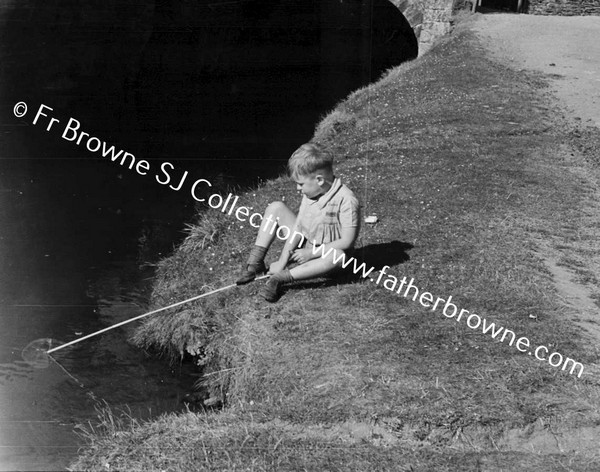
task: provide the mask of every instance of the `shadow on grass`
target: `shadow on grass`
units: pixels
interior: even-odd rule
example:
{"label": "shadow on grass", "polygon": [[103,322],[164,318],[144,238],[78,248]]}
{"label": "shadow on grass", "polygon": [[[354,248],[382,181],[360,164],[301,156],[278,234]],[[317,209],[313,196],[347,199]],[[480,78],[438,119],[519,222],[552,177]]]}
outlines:
{"label": "shadow on grass", "polygon": [[407,252],[414,247],[411,243],[396,241],[390,241],[392,242],[380,244],[373,244],[358,248],[355,252],[355,257],[359,264],[364,262],[368,268],[372,267],[376,270],[380,270],[386,265],[393,267],[408,261],[410,257]]}
{"label": "shadow on grass", "polygon": [[[363,279],[362,274],[369,271],[372,268],[371,274],[382,269],[386,265],[392,267],[406,262],[411,259],[407,251],[415,247],[411,244],[406,242],[396,241],[378,244],[372,244],[356,249],[353,257],[357,260],[355,264],[353,260],[347,267],[328,276],[311,281],[295,283],[286,288],[286,291],[346,284],[357,282]],[[364,263],[364,270],[360,267]]]}

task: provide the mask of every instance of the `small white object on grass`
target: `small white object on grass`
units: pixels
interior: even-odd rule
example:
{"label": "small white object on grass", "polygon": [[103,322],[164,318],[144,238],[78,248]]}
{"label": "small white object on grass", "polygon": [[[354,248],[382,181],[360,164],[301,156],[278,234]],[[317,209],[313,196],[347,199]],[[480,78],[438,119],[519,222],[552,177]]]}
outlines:
{"label": "small white object on grass", "polygon": [[371,215],[366,217],[365,218],[365,223],[372,224],[379,222],[377,216],[373,215]]}

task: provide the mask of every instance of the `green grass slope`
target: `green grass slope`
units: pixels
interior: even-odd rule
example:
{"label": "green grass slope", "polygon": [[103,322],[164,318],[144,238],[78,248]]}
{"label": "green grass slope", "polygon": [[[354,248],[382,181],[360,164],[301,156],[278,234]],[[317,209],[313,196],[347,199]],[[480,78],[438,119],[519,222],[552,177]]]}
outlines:
{"label": "green grass slope", "polygon": [[[278,303],[271,306],[258,297],[260,282],[223,292],[171,313],[156,315],[137,329],[136,344],[177,356],[192,352],[204,370],[203,384],[209,393],[209,403],[223,405],[222,410],[166,416],[152,422],[96,430],[73,468],[97,470],[528,470],[593,470],[600,467],[597,447],[586,446],[600,424],[598,382],[591,367],[598,362],[598,348],[583,341],[578,331],[561,315],[563,310],[539,250],[542,242],[563,233],[565,226],[576,225],[584,193],[577,177],[569,173],[565,159],[567,135],[550,102],[543,96],[544,79],[493,63],[467,28],[461,28],[419,60],[390,71],[382,80],[351,95],[318,125],[314,138],[335,151],[337,172],[362,201],[365,215],[376,214],[380,222],[362,229],[359,253],[368,264],[392,266],[388,273],[414,280],[416,287],[440,297],[453,296],[453,303],[584,364],[584,374],[578,378],[442,315],[368,280],[325,280],[291,286]],[[159,266],[152,304],[162,306],[231,283],[252,244],[256,230],[228,216],[208,208],[179,249]],[[282,177],[241,195],[240,203],[260,211],[272,200],[300,203],[293,185]],[[545,437],[550,433],[579,438],[575,446],[561,449]]]}

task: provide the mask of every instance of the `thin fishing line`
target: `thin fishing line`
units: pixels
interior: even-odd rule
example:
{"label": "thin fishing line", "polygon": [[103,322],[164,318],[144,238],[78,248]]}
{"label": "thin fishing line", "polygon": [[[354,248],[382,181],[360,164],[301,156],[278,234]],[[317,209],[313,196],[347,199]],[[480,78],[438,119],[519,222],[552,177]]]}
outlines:
{"label": "thin fishing line", "polygon": [[[373,4],[374,0],[372,0],[368,3],[370,8],[368,22],[369,20],[369,30],[368,61],[368,68],[369,84],[366,88],[367,98],[367,126],[366,149],[365,158],[363,162],[364,168],[364,173],[362,193],[363,208],[367,208],[369,195],[368,190],[368,176],[370,173],[370,166],[371,162],[370,155],[371,142],[372,118],[371,102],[372,98],[371,92],[372,86],[371,79],[373,72],[373,20],[374,8]],[[364,259],[364,242],[361,248],[362,256]]]}
{"label": "thin fishing line", "polygon": [[[116,328],[146,317],[163,311],[172,308],[194,301],[199,299],[231,288],[238,285],[234,282],[233,284],[198,295],[162,308],[157,309],[137,316],[133,318],[129,319],[79,338],[46,351],[46,354],[50,354],[57,351],[83,341]],[[257,278],[254,280],[260,280],[271,276],[268,274]]]}
{"label": "thin fishing line", "polygon": [[67,376],[77,383],[80,387],[85,389],[85,385],[78,379],[74,376],[64,367],[55,359],[49,354],[46,353],[49,359],[55,363]]}

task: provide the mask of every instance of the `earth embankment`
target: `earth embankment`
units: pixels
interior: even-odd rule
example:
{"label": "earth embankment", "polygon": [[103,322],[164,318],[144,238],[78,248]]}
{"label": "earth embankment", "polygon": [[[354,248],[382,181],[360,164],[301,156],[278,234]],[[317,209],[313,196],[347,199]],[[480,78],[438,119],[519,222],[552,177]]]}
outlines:
{"label": "earth embankment", "polygon": [[[94,432],[74,469],[173,470],[478,470],[585,471],[600,468],[597,445],[600,404],[597,348],[567,316],[570,312],[546,264],[546,247],[565,251],[563,263],[576,268],[591,290],[599,285],[593,267],[584,264],[592,243],[590,211],[599,205],[591,191],[597,171],[588,149],[596,142],[591,134],[574,143],[572,129],[550,91],[551,77],[520,69],[493,53],[466,22],[422,58],[395,69],[377,83],[353,93],[318,125],[314,139],[335,151],[337,173],[359,196],[366,215],[377,214],[379,222],[363,229],[358,253],[366,263],[400,278],[406,275],[423,291],[452,299],[454,304],[585,366],[580,377],[517,349],[513,343],[496,339],[371,281],[352,278],[292,285],[276,305],[268,305],[257,297],[260,284],[252,284],[178,312],[151,319],[139,329],[136,342],[176,354],[187,351],[204,367],[203,384],[210,394],[205,403],[222,409],[164,417],[151,423],[117,428],[111,423]],[[159,268],[153,303],[159,306],[229,283],[252,243],[255,230],[226,215],[207,211],[190,231],[188,239]],[[282,196],[292,205],[299,203],[292,184],[281,177],[240,196],[244,203],[257,209]]]}

